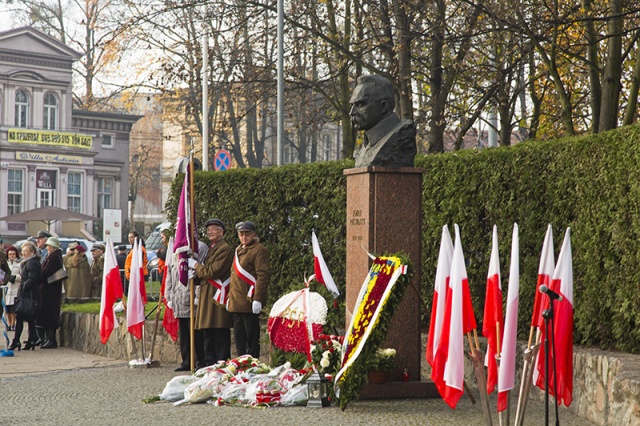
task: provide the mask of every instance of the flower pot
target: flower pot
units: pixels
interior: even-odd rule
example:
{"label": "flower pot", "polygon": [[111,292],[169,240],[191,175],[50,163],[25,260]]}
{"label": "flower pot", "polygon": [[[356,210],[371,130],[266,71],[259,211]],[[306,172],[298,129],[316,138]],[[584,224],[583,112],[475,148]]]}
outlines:
{"label": "flower pot", "polygon": [[366,374],[368,374],[368,379],[370,383],[382,384],[383,383],[387,382],[389,377],[389,373],[384,371],[370,371]]}

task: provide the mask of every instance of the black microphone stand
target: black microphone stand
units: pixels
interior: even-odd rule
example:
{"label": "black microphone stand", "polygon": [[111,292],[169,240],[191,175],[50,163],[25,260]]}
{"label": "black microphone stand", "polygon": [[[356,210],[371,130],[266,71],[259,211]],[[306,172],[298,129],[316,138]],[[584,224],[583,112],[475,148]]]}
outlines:
{"label": "black microphone stand", "polygon": [[[543,311],[542,315],[545,321],[545,330],[546,330],[544,343],[545,355],[545,426],[549,426],[549,373],[550,365],[549,358],[550,354],[549,349],[549,335],[551,334],[551,347],[553,354],[554,393],[557,401],[557,381],[556,358],[555,347],[554,324],[554,300],[550,298],[550,305],[549,309]],[[560,426],[559,419],[558,405],[556,400],[555,406],[556,426]]]}

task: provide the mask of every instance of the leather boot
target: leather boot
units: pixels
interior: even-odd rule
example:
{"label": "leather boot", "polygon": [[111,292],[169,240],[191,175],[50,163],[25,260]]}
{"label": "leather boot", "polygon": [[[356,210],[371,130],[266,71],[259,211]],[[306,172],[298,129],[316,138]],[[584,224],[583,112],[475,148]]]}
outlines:
{"label": "leather boot", "polygon": [[57,348],[56,333],[55,335],[56,330],[54,329],[46,329],[45,332],[47,339],[45,343],[41,346],[41,349],[52,349]]}

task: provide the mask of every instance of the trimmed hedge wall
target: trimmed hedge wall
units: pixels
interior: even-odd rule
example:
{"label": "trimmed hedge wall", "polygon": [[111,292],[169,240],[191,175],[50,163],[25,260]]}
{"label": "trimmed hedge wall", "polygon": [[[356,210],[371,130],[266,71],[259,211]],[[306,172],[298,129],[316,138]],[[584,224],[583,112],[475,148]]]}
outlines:
{"label": "trimmed hedge wall", "polygon": [[[416,157],[416,166],[425,169],[423,184],[423,298],[430,307],[442,225],[448,224],[452,233],[454,223],[459,223],[476,317],[481,322],[490,250],[492,226],[498,225],[503,292],[506,298],[512,226],[517,221],[520,231],[520,281],[519,330],[521,338],[527,338],[540,253],[547,224],[553,225],[555,254],[557,259],[566,228],[570,226],[573,252],[575,318],[574,342],[635,353],[640,350],[640,250],[638,234],[640,230],[640,186],[636,178],[640,156],[640,126],[630,126],[606,133],[547,142],[529,142],[510,147]],[[352,167],[352,161],[285,166],[277,168],[232,170],[224,173],[206,172],[195,174],[197,218],[201,224],[209,217],[218,216],[231,226],[242,219],[256,222],[261,240],[269,248],[274,275],[270,292],[270,303],[313,272],[313,259],[310,241],[311,230],[316,230],[326,260],[339,287],[344,290],[345,265],[346,203],[344,168]],[[182,176],[174,181],[173,196],[167,207],[168,215],[174,220]],[[238,243],[234,232],[228,232],[227,239],[232,246]],[[423,312],[423,324],[428,325],[429,312]]]}

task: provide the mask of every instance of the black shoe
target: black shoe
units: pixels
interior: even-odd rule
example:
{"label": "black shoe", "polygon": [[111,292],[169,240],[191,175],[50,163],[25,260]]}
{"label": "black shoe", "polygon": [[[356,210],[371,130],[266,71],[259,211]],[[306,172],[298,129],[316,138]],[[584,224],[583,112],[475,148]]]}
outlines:
{"label": "black shoe", "polygon": [[[43,342],[39,337],[34,343],[35,346],[41,346],[41,345],[46,342]],[[24,342],[27,343],[29,342]]]}
{"label": "black shoe", "polygon": [[35,350],[35,342],[27,342],[24,347],[25,350]]}
{"label": "black shoe", "polygon": [[178,367],[173,370],[176,372],[183,372],[190,371],[189,367],[181,366]]}
{"label": "black shoe", "polygon": [[13,350],[11,351],[18,349],[16,350],[21,351],[22,348],[20,343],[13,342],[8,348],[8,350]]}
{"label": "black shoe", "polygon": [[57,348],[57,343],[55,340],[52,340],[48,341],[41,346],[41,349],[52,349]]}

